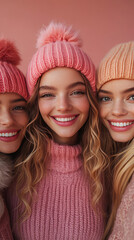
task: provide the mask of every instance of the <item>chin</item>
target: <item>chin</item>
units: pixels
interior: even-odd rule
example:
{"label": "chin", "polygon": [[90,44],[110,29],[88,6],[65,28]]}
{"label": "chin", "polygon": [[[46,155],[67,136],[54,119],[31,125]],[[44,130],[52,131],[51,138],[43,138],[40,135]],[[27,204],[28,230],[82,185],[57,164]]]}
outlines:
{"label": "chin", "polygon": [[125,136],[127,137],[121,136],[117,135],[119,136],[112,136],[111,134],[111,138],[112,137],[114,141],[118,142],[122,142],[123,143],[131,141],[133,138],[134,137]]}
{"label": "chin", "polygon": [[4,154],[11,154],[17,151],[16,149],[14,150],[2,150],[1,152]]}
{"label": "chin", "polygon": [[16,152],[19,148],[17,145],[16,147],[12,148],[13,147],[9,148],[11,147],[5,149],[5,148],[0,150],[0,152],[4,153],[5,154],[11,154]]}

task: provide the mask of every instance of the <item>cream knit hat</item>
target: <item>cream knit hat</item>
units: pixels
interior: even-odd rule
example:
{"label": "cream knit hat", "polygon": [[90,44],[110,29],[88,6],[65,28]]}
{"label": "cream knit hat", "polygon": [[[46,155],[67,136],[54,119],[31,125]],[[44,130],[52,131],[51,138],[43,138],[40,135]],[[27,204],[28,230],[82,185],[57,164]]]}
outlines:
{"label": "cream knit hat", "polygon": [[107,82],[111,80],[118,79],[127,79],[134,80],[134,41],[129,42],[123,43],[117,45],[111,49],[108,53],[102,60],[100,63],[98,70],[97,90],[98,90]]}

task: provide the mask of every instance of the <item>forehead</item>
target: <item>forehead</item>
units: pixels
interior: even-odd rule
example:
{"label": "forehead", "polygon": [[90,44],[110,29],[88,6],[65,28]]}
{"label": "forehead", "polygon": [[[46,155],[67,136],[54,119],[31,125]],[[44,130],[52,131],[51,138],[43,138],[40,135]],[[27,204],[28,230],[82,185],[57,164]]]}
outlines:
{"label": "forehead", "polygon": [[100,91],[102,90],[106,90],[112,92],[123,92],[128,89],[134,88],[134,80],[126,79],[113,79],[115,80],[110,80],[110,81],[104,84],[100,90]]}
{"label": "forehead", "polygon": [[68,68],[64,68],[66,67],[61,68],[57,67],[57,68],[52,69],[42,75],[40,83],[40,87],[42,85],[51,85],[57,87],[55,88],[60,88],[62,86],[68,86],[70,84],[77,82],[81,82],[83,83],[84,81],[82,77],[79,72],[74,69]]}
{"label": "forehead", "polygon": [[25,101],[23,97],[16,93],[0,93],[0,104],[2,102],[6,103],[4,102],[12,102],[21,101]]}

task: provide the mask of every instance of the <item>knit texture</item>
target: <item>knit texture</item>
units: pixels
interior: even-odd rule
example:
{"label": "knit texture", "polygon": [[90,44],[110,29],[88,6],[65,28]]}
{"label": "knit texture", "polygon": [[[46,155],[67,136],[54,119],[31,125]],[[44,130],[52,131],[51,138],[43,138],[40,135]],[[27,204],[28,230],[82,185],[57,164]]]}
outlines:
{"label": "knit texture", "polygon": [[18,52],[14,44],[11,42],[4,39],[0,40],[0,93],[16,93],[23,97],[23,98],[27,100],[28,98],[28,93],[26,85],[26,81],[24,76],[23,74],[17,67],[20,61],[20,57]]}
{"label": "knit texture", "polygon": [[[83,161],[81,157],[81,148],[79,145],[75,146],[62,146],[52,142],[51,151],[51,158],[49,159],[49,163],[47,167],[47,173],[37,186],[37,199],[33,199],[32,210],[32,214],[26,221],[21,224],[20,229],[15,225],[13,229],[15,239],[22,240],[92,240],[101,240],[104,228],[104,220],[102,215],[99,209],[97,209],[98,214],[94,211],[91,205],[91,196],[90,189],[89,178],[85,176],[83,168]],[[7,199],[10,210],[11,216],[11,220],[12,224],[15,223],[18,217],[16,208],[18,201],[13,192],[15,186],[13,185],[9,190]]]}
{"label": "knit texture", "polygon": [[3,215],[1,219],[0,220],[0,240],[13,240],[13,238],[10,226],[10,222],[8,213],[6,207]]}
{"label": "knit texture", "polygon": [[42,74],[53,68],[58,67],[65,67],[72,68],[81,72],[89,81],[94,92],[95,90],[95,70],[94,65],[91,59],[87,55],[80,47],[80,40],[76,32],[73,31],[71,27],[67,27],[61,23],[57,24],[52,23],[46,28],[42,29],[40,34],[37,40],[38,44],[38,50],[34,55],[28,67],[27,76],[27,83],[30,96],[32,94],[37,81]]}
{"label": "knit texture", "polygon": [[122,43],[117,45],[111,49],[108,53],[102,60],[100,63],[98,70],[98,74],[97,87],[98,90],[107,82],[111,80],[118,79],[125,79],[134,80],[134,42],[128,42],[126,43]]}
{"label": "knit texture", "polygon": [[108,240],[134,240],[134,174],[130,182],[127,187],[122,199],[120,205],[118,209],[114,226],[113,230]]}
{"label": "knit texture", "polygon": [[10,157],[2,153],[0,153],[0,240],[10,240],[12,239],[12,235],[10,225],[8,213],[6,208],[4,199],[2,195],[4,188],[8,187],[11,181],[12,177],[12,166]]}

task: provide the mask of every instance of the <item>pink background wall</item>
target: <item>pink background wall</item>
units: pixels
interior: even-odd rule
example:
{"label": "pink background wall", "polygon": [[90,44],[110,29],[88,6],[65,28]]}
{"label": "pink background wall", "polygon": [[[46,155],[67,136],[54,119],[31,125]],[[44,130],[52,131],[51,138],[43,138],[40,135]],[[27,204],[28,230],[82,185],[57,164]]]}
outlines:
{"label": "pink background wall", "polygon": [[65,0],[0,0],[0,36],[3,36],[15,42],[21,54],[22,60],[20,68],[26,73],[28,63],[35,51],[36,38],[41,27],[48,24],[53,20],[63,22],[67,24],[72,24],[76,30],[78,29],[83,40],[83,48],[92,59],[97,67],[101,59],[111,47],[118,43],[131,40],[134,40],[134,0]]}

